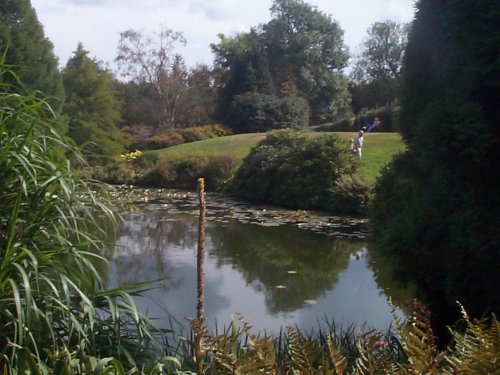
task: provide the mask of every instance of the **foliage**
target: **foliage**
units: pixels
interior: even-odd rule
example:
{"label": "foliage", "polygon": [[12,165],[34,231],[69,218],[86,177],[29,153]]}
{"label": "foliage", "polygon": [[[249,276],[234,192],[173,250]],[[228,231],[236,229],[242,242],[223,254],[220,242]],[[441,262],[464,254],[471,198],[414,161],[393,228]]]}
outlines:
{"label": "foliage", "polygon": [[226,136],[232,134],[232,130],[225,126],[218,124],[214,124],[212,125],[207,125],[195,127],[172,129],[166,131],[153,136],[148,139],[145,149],[153,150],[158,149],[165,148],[180,144],[198,141],[211,138]]}
{"label": "foliage", "polygon": [[[30,0],[5,0],[0,3],[0,51],[5,54],[4,63],[9,66],[26,88],[30,91],[41,91],[44,95],[49,97],[49,101],[55,110],[60,108],[64,93],[61,77],[58,70],[58,61],[54,54],[52,43],[45,37],[43,29],[31,4]],[[18,80],[3,76],[8,83],[14,86],[19,85]],[[19,87],[19,92],[23,92],[23,88]]]}
{"label": "foliage", "polygon": [[[251,326],[240,315],[238,319],[243,327],[239,328],[235,319],[227,331],[210,335],[193,319],[191,327],[204,337],[201,342],[204,358],[202,374],[238,374],[261,373],[267,374],[378,375],[392,374],[396,375],[419,374],[429,375],[450,374],[496,374],[500,368],[498,363],[499,345],[499,324],[494,314],[489,321],[472,322],[464,312],[467,326],[464,332],[452,331],[456,342],[443,350],[438,349],[430,324],[429,313],[418,301],[412,301],[413,314],[405,321],[397,321],[397,334],[390,332],[383,334],[374,329],[356,334],[348,330],[347,336],[340,335],[335,330],[308,335],[301,332],[296,328],[289,327],[279,338],[255,335],[251,333]],[[195,351],[200,349],[193,341],[184,339],[186,347],[181,351],[187,356],[180,360],[184,368],[191,368],[190,359]],[[177,353],[182,350],[178,346]]]}
{"label": "foliage", "polygon": [[211,67],[202,64],[196,66],[189,71],[189,75],[187,79],[187,83],[188,89],[183,100],[183,109],[179,116],[180,123],[185,127],[194,127],[215,122],[217,117],[217,90],[216,83],[218,79],[217,73]]}
{"label": "foliage", "polygon": [[370,110],[365,109],[359,112],[357,116],[345,119],[336,123],[330,124],[325,124],[315,127],[315,131],[325,131],[330,132],[334,131],[341,132],[354,132],[358,131],[372,123],[376,116],[380,119],[381,123],[376,132],[394,132],[399,130],[400,124],[400,116],[401,108],[392,104],[391,104],[380,107],[374,108]]}
{"label": "foliage", "polygon": [[[143,366],[154,351],[151,323],[138,312],[130,296],[121,289],[106,290],[93,261],[103,260],[99,253],[103,246],[102,238],[106,226],[113,225],[116,220],[107,201],[94,191],[99,188],[73,176],[70,171],[70,163],[53,149],[62,148],[74,159],[82,159],[70,141],[54,132],[51,122],[53,113],[46,102],[28,94],[22,95],[10,92],[10,86],[2,83],[0,94],[0,219],[0,366],[5,373],[23,373],[29,368],[32,373],[47,372],[63,369],[77,371],[72,365],[79,361],[82,367],[89,359],[98,365],[94,369]],[[10,82],[18,78],[10,72],[2,69],[0,74],[4,79],[8,74]],[[110,356],[123,360],[122,364],[115,362]]]}
{"label": "foliage", "polygon": [[309,107],[306,101],[299,97],[290,97],[279,98],[273,95],[268,95],[255,92],[248,92],[243,94],[235,96],[229,109],[228,122],[232,128],[236,133],[263,132],[274,129],[290,128],[299,129],[307,127],[309,116]]}
{"label": "foliage", "polygon": [[437,3],[423,0],[418,3],[417,14],[410,35],[404,62],[402,99],[401,130],[408,147],[407,153],[390,165],[379,182],[375,204],[374,220],[382,245],[399,256],[403,264],[411,270],[406,274],[414,276],[429,302],[439,329],[457,313],[454,301],[461,300],[470,312],[478,316],[486,310],[496,312],[500,310],[499,280],[496,276],[500,261],[500,235],[497,229],[500,225],[500,203],[497,179],[491,174],[498,169],[500,135],[498,125],[500,120],[498,107],[500,79],[497,48],[500,38],[497,25],[500,11],[494,2],[489,1]]}
{"label": "foliage", "polygon": [[269,68],[267,53],[262,37],[256,30],[252,29],[249,33],[240,33],[231,38],[227,38],[223,34],[219,35],[220,40],[218,44],[211,45],[212,50],[215,55],[215,63],[220,73],[220,80],[223,86],[219,93],[219,103],[218,110],[220,115],[224,120],[228,115],[230,106],[234,98],[245,93],[253,92],[268,95],[272,95],[276,92]]}
{"label": "foliage", "polygon": [[202,177],[206,179],[207,183],[207,190],[220,190],[226,182],[234,174],[234,159],[229,156],[213,155],[209,155],[199,152],[195,152],[187,157],[174,155],[162,158],[153,169],[147,172],[144,178],[139,178],[136,182],[141,185],[161,187],[191,188],[196,185],[196,181]]}
{"label": "foliage", "polygon": [[363,42],[361,51],[350,77],[355,81],[384,81],[395,80],[399,86],[401,78],[401,74],[404,51],[407,43],[410,24],[398,24],[395,22],[388,20],[384,22],[374,22],[367,30],[367,36]]}
{"label": "foliage", "polygon": [[236,174],[231,189],[234,194],[251,200],[271,203],[290,207],[332,209],[328,205],[331,200],[331,189],[341,176],[354,173],[356,167],[349,149],[347,142],[333,135],[310,136],[305,134],[289,130],[281,130],[269,133],[265,139],[259,142],[245,159]]}
{"label": "foliage", "polygon": [[[399,90],[397,83],[394,79],[388,80],[376,80],[369,82],[351,82],[349,88],[352,98],[351,105],[354,115],[361,115],[367,111],[371,111],[378,108],[389,107],[391,104],[393,108],[398,108]],[[395,127],[389,128],[395,131],[400,129],[396,126]]]}
{"label": "foliage", "polygon": [[151,150],[167,148],[173,146],[184,143],[184,139],[182,134],[178,131],[170,131],[160,134],[154,135],[147,139],[147,143],[144,145],[143,149],[147,150]]}
{"label": "foliage", "polygon": [[137,84],[145,84],[151,91],[157,104],[161,107],[162,116],[160,125],[171,127],[178,125],[178,118],[183,97],[187,89],[187,71],[183,58],[179,55],[174,53],[175,44],[185,45],[186,41],[181,33],[162,26],[157,34],[153,36],[145,35],[141,31],[128,30],[121,33],[118,48],[119,53],[115,60],[118,64],[123,76],[132,79]]}
{"label": "foliage", "polygon": [[[312,122],[317,123],[340,118],[349,113],[349,94],[347,88],[347,81],[341,73],[342,69],[347,66],[348,54],[347,49],[343,43],[343,32],[336,21],[316,8],[301,0],[274,0],[271,8],[272,20],[263,26],[264,36],[269,53],[270,69],[275,80],[275,84],[278,88],[287,83],[295,85],[308,101],[311,109]],[[332,111],[336,105],[340,106]]]}
{"label": "foliage", "polygon": [[354,214],[358,215],[362,214],[366,215],[368,211],[367,209],[371,198],[371,186],[359,177],[356,175],[344,175],[337,180],[334,187],[331,190],[331,201],[329,205],[336,212],[346,214]]}
{"label": "foliage", "polygon": [[[215,122],[217,106],[217,76],[215,71],[205,65],[198,65],[188,71],[180,59],[176,66],[175,73],[178,77],[175,81],[173,76],[164,84],[169,86],[171,96],[176,94],[175,90],[178,90],[175,106],[171,106],[174,113],[176,127],[192,127]],[[147,81],[132,81],[119,84],[120,99],[123,103],[123,122],[130,133],[140,135],[147,129],[149,137],[145,135],[136,138],[136,142],[133,146],[137,148],[143,148],[146,139],[154,135],[162,133],[171,128],[172,124],[168,122],[165,113],[165,105],[152,84]]]}
{"label": "foliage", "polygon": [[[275,0],[271,8],[272,20],[246,33],[241,33],[231,38],[220,35],[220,43],[211,45],[215,58],[215,64],[220,73],[220,111],[225,119],[229,110],[239,96],[249,94],[255,103],[258,99],[271,101],[271,96],[280,97],[299,97],[305,99],[310,109],[310,120],[315,123],[340,119],[349,113],[350,96],[347,81],[341,70],[347,65],[348,54],[342,40],[342,31],[336,22],[315,8],[301,0]],[[238,126],[239,122],[230,123]]]}
{"label": "foliage", "polygon": [[69,118],[69,130],[68,135],[79,145],[83,147],[88,156],[88,160],[95,164],[104,163],[123,152],[129,141],[117,125],[121,117],[121,107],[114,91],[113,78],[109,72],[99,67],[98,63],[88,57],[88,52],[84,50],[83,45],[79,44],[77,49],[63,70],[63,80],[66,93],[66,98],[63,108],[63,113]]}
{"label": "foliage", "polygon": [[227,136],[232,134],[232,130],[224,125],[218,124],[213,124],[211,125],[206,125],[194,127],[190,127],[178,130],[184,139],[184,143],[186,143],[198,141],[211,138]]}
{"label": "foliage", "polygon": [[449,352],[445,356],[445,361],[449,363],[445,368],[444,374],[454,374],[458,373],[469,374],[476,374],[483,373],[492,374],[500,372],[500,364],[498,360],[498,356],[500,352],[500,325],[495,315],[493,313],[491,321],[484,320],[472,320],[462,308],[462,312],[466,325],[466,332],[452,331],[454,343]]}

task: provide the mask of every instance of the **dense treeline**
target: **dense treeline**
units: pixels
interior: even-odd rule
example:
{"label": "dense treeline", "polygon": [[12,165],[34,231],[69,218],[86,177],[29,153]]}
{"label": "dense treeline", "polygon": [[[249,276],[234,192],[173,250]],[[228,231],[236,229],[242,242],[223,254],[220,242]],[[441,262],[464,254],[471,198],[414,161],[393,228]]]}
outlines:
{"label": "dense treeline", "polygon": [[[268,23],[254,26],[250,31],[231,36],[220,35],[219,42],[211,46],[214,56],[214,66],[200,65],[188,69],[182,56],[176,53],[176,48],[187,43],[182,33],[163,26],[155,33],[148,35],[141,31],[127,30],[121,33],[116,57],[117,71],[113,72],[102,63],[89,55],[81,43],[62,70],[58,70],[52,44],[44,35],[43,29],[29,0],[9,1],[0,4],[0,49],[6,53],[5,60],[27,87],[49,96],[52,107],[59,114],[57,127],[63,133],[67,132],[78,145],[83,146],[92,164],[108,164],[124,150],[143,149],[177,143],[170,136],[172,129],[218,124],[229,126],[234,133],[267,131],[272,129],[289,128],[300,129],[326,122],[331,123],[349,119],[353,114],[363,113],[361,126],[366,125],[368,109],[396,103],[402,54],[406,40],[406,26],[387,21],[369,26],[360,54],[355,61],[355,73],[348,78],[344,72],[351,56],[343,40],[343,32],[339,24],[330,16],[301,0],[274,0],[270,9],[272,17]],[[381,109],[382,115],[391,110]]]}
{"label": "dense treeline", "polygon": [[500,311],[500,280],[498,276],[500,264],[500,197],[498,193],[500,149],[500,113],[499,109],[500,81],[498,58],[500,8],[498,2],[485,0],[470,2],[421,0],[419,4],[404,60],[401,128],[408,150],[389,165],[377,186],[374,208],[374,223],[378,229],[382,245],[400,258],[408,276],[417,279],[438,320],[458,315],[459,309],[455,301],[461,301],[468,310],[480,315],[487,311]]}

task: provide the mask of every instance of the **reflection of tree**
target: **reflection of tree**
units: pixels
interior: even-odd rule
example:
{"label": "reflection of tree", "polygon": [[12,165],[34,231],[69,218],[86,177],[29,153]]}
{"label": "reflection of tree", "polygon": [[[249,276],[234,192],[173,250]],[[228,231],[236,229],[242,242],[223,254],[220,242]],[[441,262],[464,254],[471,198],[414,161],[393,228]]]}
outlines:
{"label": "reflection of tree", "polygon": [[165,211],[157,210],[130,214],[126,215],[118,228],[118,235],[115,246],[109,254],[117,280],[112,281],[124,284],[161,279],[160,286],[168,289],[179,286],[183,279],[172,280],[168,271],[168,265],[166,253],[168,247],[174,246],[179,249],[192,250],[196,245],[196,222],[192,220],[163,220]]}
{"label": "reflection of tree", "polygon": [[[165,210],[156,209],[123,215],[124,220],[118,227],[116,245],[109,251],[110,268],[108,272],[108,286],[118,283],[123,284],[131,284],[144,281],[161,280],[150,285],[152,289],[145,294],[146,299],[140,298],[137,302],[142,309],[158,320],[159,325],[166,328],[170,326],[169,314],[181,321],[185,315],[195,316],[196,287],[196,262],[195,257],[197,242],[198,220],[196,216],[170,213]],[[206,279],[206,299],[215,302],[206,309],[207,317],[214,321],[219,309],[226,308],[230,302],[220,291],[220,280],[216,277]],[[180,257],[180,261],[176,261],[174,252],[189,253]]]}
{"label": "reflection of tree", "polygon": [[[212,229],[209,233],[212,243],[211,255],[217,256],[218,261],[226,263],[228,259],[244,276],[247,282],[265,293],[267,306],[271,312],[293,311],[302,306],[305,300],[317,299],[337,281],[338,274],[347,267],[349,256],[360,248],[360,244],[352,241],[329,238],[289,226],[271,227],[263,227],[255,225],[245,225],[232,220],[229,225],[216,231]],[[284,289],[275,287],[279,285],[285,285]]]}
{"label": "reflection of tree", "polygon": [[373,272],[377,285],[385,292],[387,296],[391,298],[393,305],[400,308],[408,314],[410,309],[406,306],[406,302],[417,296],[415,286],[408,280],[410,280],[405,274],[402,267],[397,265],[397,260],[393,257],[389,257],[385,254],[373,244],[369,244],[368,263]]}

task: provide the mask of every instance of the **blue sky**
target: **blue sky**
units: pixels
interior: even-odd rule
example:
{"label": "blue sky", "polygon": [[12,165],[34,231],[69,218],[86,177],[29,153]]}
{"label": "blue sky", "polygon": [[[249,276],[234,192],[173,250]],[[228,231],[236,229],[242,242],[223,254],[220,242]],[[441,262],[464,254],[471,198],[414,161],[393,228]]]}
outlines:
{"label": "blue sky", "polygon": [[[217,34],[233,35],[238,32],[247,31],[252,27],[269,21],[272,0],[31,0],[47,37],[54,43],[54,52],[59,59],[60,65],[64,66],[80,41],[91,56],[113,66],[120,32],[130,29],[152,33],[159,30],[160,26],[164,25],[173,30],[182,32],[187,40],[187,45],[176,49],[185,59],[189,67],[200,63],[211,64],[213,60],[209,45],[218,41]],[[373,22],[391,20],[398,22],[411,22],[414,14],[414,0],[305,0],[336,20],[344,31],[344,43],[355,53],[366,34],[367,29]]]}

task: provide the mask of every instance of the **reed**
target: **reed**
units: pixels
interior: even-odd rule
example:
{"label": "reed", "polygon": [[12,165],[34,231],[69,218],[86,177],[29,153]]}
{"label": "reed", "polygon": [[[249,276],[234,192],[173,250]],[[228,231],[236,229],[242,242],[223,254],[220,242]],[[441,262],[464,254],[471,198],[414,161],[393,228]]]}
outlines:
{"label": "reed", "polygon": [[[78,178],[72,174],[70,160],[84,161],[72,141],[58,134],[53,128],[54,114],[46,101],[35,94],[23,92],[21,82],[15,87],[5,84],[4,76],[8,75],[15,80],[15,75],[2,65],[0,60],[0,316],[0,369],[5,373],[50,371],[55,368],[73,371],[77,363],[110,357],[121,360],[127,369],[149,362],[158,353],[153,324],[137,310],[131,295],[122,289],[106,290],[100,276],[93,263],[95,259],[103,259],[100,252],[104,245],[102,239],[109,226],[114,226],[117,220],[105,195],[98,193],[100,186]],[[116,368],[123,365],[111,360],[101,366]],[[139,288],[131,293],[141,293]]]}

